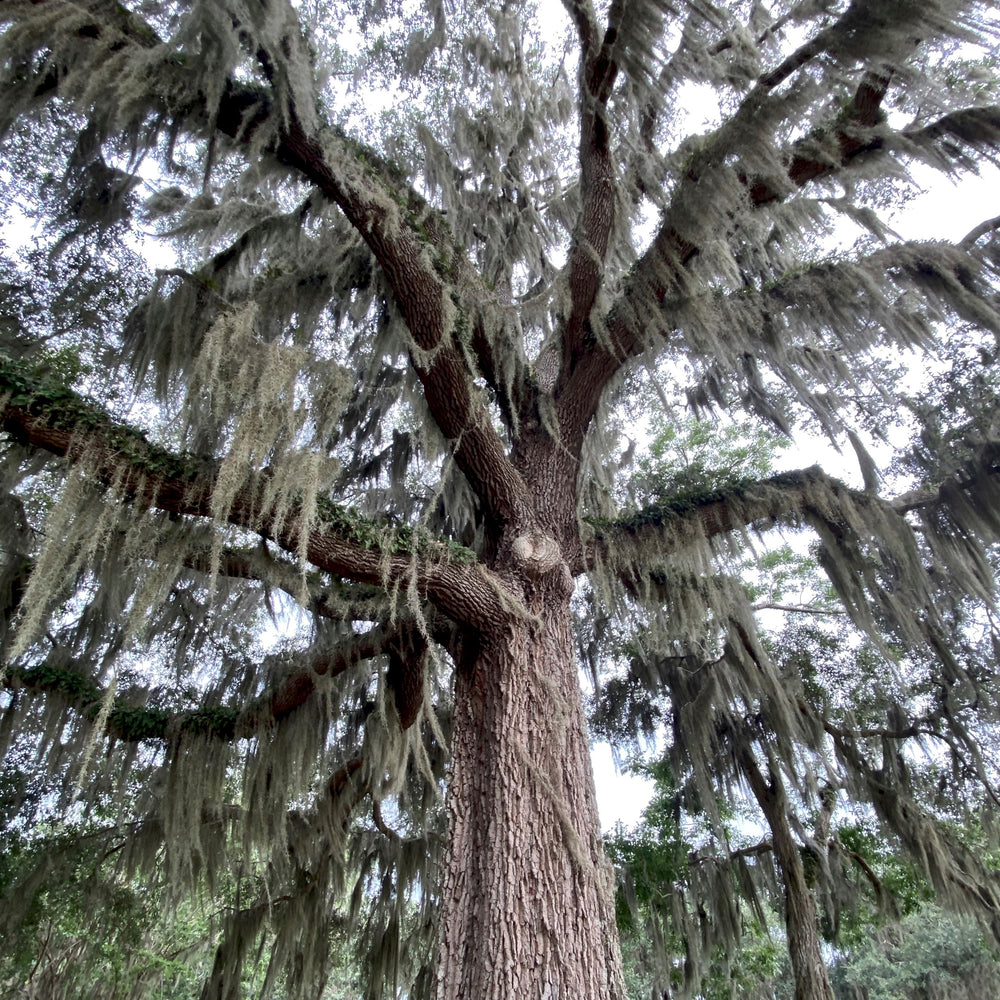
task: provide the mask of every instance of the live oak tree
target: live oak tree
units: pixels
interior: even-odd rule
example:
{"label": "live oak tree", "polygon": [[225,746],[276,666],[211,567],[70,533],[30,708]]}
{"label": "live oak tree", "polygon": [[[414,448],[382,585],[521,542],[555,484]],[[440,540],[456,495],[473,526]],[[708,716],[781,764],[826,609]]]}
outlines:
{"label": "live oak tree", "polygon": [[[650,653],[646,683],[672,691],[693,776],[710,802],[713,756],[728,744],[743,779],[775,805],[802,778],[792,746],[834,754],[939,885],[995,909],[996,890],[941,838],[909,796],[894,747],[876,767],[851,730],[829,733],[759,640],[746,590],[724,570],[731,548],[775,523],[809,530],[851,619],[883,646],[933,652],[941,684],[958,699],[976,686],[947,640],[954,595],[989,603],[994,573],[984,551],[1000,531],[997,442],[990,426],[973,426],[965,454],[918,492],[886,499],[857,431],[894,387],[882,360],[903,351],[933,357],[948,322],[996,333],[994,220],[959,244],[901,242],[878,218],[918,162],[958,175],[997,153],[1000,122],[989,58],[998,25],[992,3],[879,0],[740,3],[566,0],[562,7],[210,0],[7,0],[1,9],[7,203],[45,222],[46,257],[6,260],[0,388],[3,427],[4,743],[62,778],[104,861],[160,874],[174,892],[234,885],[205,996],[234,997],[262,939],[272,946],[262,987],[316,996],[332,931],[351,933],[365,951],[368,988],[451,997],[622,997],[611,870],[602,849],[574,645],[639,630]],[[626,493],[624,431],[652,392],[669,413],[681,402],[778,427],[811,426],[858,451],[866,487],[855,491],[816,467],[757,480],[722,478],[699,490],[682,476],[638,502]],[[843,220],[866,231],[850,251],[833,252],[823,238]],[[154,230],[177,247],[148,277],[142,257]],[[792,966],[813,967],[815,930],[805,917]],[[955,745],[973,743],[953,711]],[[792,883],[796,854],[778,862]]]}

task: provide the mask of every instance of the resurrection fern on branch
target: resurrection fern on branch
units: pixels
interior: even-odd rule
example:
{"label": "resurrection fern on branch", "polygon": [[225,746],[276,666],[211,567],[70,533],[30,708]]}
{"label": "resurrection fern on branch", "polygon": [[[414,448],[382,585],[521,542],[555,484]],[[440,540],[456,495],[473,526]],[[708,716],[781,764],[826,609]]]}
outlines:
{"label": "resurrection fern on branch", "polygon": [[[616,924],[614,867],[602,847],[579,666],[590,666],[596,724],[622,741],[667,725],[673,775],[726,864],[693,866],[706,893],[655,941],[660,988],[697,990],[713,954],[738,939],[752,881],[726,829],[730,803],[750,801],[767,839],[798,1000],[830,998],[816,907],[853,869],[827,861],[818,882],[803,865],[805,827],[861,811],[910,853],[944,903],[967,911],[996,934],[1000,886],[944,821],[967,809],[989,830],[996,796],[988,752],[998,691],[983,656],[995,641],[993,548],[1000,534],[1000,435],[994,418],[999,224],[987,219],[959,243],[900,240],[884,218],[915,191],[910,172],[928,166],[957,179],[1000,153],[996,5],[984,0],[846,0],[468,4],[270,0],[8,0],[0,7],[5,243],[0,246],[0,745],[5,753],[3,829],[34,845],[9,887],[0,927],[41,927],[47,879],[78,877],[85,841],[95,886],[154,879],[165,906],[200,905],[214,950],[202,997],[320,997],[349,947],[366,996],[617,1000],[626,994]],[[798,603],[755,600],[744,565],[783,544],[813,548],[832,589],[821,610],[848,621],[871,656],[872,705],[844,708],[852,669],[822,670],[761,634],[760,613],[798,614]],[[104,958],[50,938],[27,973],[30,988],[105,996]],[[768,434],[813,448],[818,435],[859,461],[861,476],[818,467],[771,471]],[[918,781],[917,746],[955,769],[947,808]],[[912,397],[915,379],[955,375],[936,412]],[[707,461],[686,409],[728,441],[721,465]],[[134,994],[162,982],[129,965]],[[89,938],[115,934],[98,906]],[[922,443],[902,456],[890,451],[909,432]]]}

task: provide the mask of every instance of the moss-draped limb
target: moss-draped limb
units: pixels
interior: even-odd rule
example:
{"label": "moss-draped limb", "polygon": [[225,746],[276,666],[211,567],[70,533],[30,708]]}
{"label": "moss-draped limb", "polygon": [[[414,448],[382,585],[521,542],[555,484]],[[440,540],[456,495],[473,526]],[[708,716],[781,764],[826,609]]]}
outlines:
{"label": "moss-draped limb", "polygon": [[[415,373],[423,385],[428,408],[445,437],[456,444],[456,461],[485,507],[505,520],[522,513],[526,488],[508,459],[505,447],[495,431],[457,338],[469,291],[464,285],[455,286],[455,271],[472,271],[455,263],[461,250],[443,243],[444,236],[429,229],[417,233],[400,210],[394,191],[386,190],[381,177],[377,181],[358,164],[352,143],[331,128],[319,136],[307,135],[298,122],[292,121],[284,132],[275,154],[337,203],[371,249],[385,276],[416,346],[410,356]],[[219,128],[238,139],[244,134],[248,102],[259,103],[259,95],[234,96],[233,105],[218,117]]]}
{"label": "moss-draped limb", "polygon": [[[179,712],[143,705],[134,705],[123,699],[115,699],[107,715],[103,735],[124,743],[152,740],[165,741],[187,733],[229,741],[236,739],[237,711],[226,707],[218,707]],[[97,719],[107,695],[106,691],[81,670],[68,666],[44,662],[29,668],[10,667],[4,672],[2,686],[19,697],[34,695],[59,699],[88,721]]]}
{"label": "moss-draped limb", "polygon": [[[890,80],[888,75],[866,72],[850,101],[834,122],[774,154],[785,166],[781,182],[741,174],[734,190],[734,212],[738,206],[737,194],[754,209],[786,199],[812,181],[833,177],[871,155],[921,156],[950,142],[954,148],[941,156],[962,166],[961,150],[969,146],[995,149],[1000,143],[1000,114],[994,106],[968,108],[953,112],[926,126],[892,131],[877,123]],[[568,366],[564,364],[556,390],[558,419],[566,442],[574,452],[579,448],[603,392],[623,366],[657,343],[653,330],[668,336],[677,327],[668,309],[671,297],[686,292],[688,267],[702,249],[677,228],[668,207],[663,224],[650,245],[631,270],[600,331],[591,330]],[[695,157],[698,167],[682,178],[671,198],[672,206],[698,204],[701,179],[711,171],[713,141],[731,125],[727,120],[715,137],[709,136]],[[720,157],[734,153],[726,143],[720,143]]]}
{"label": "moss-draped limb", "polygon": [[[320,574],[304,577],[300,568],[288,560],[280,559],[258,547],[222,546],[217,555],[207,546],[189,551],[182,559],[183,565],[194,572],[208,575],[256,582],[266,588],[280,591],[308,612],[322,618],[340,621],[359,621],[380,622],[388,616],[391,600],[382,587],[363,584],[348,584],[338,580],[326,583],[314,578]],[[0,581],[6,580],[6,591],[0,590],[0,622],[9,627],[18,612],[36,565],[33,559],[25,557],[8,564],[5,572],[0,570]]]}
{"label": "moss-draped limb", "polygon": [[591,519],[593,535],[585,550],[585,564],[572,567],[576,574],[595,562],[629,567],[628,552],[635,553],[635,565],[641,564],[645,554],[654,559],[671,556],[688,546],[726,534],[749,529],[762,530],[780,522],[791,525],[838,521],[851,505],[859,511],[875,509],[903,524],[903,514],[918,513],[933,549],[934,536],[962,536],[970,545],[989,544],[1000,537],[1000,520],[996,499],[1000,490],[1000,442],[988,442],[979,448],[976,459],[966,464],[936,488],[911,492],[892,500],[884,500],[872,494],[850,489],[817,466],[781,473],[763,480],[740,480],[720,488],[674,494],[616,520]]}
{"label": "moss-draped limb", "polygon": [[[223,916],[212,968],[206,981],[203,996],[223,997],[236,996],[246,957],[251,954],[266,926],[278,928],[278,939],[267,966],[264,990],[268,989],[281,968],[280,955],[291,965],[293,956],[298,959],[295,973],[309,984],[325,980],[332,912],[330,907],[331,885],[341,870],[343,846],[353,812],[371,791],[364,777],[365,760],[363,755],[351,759],[331,775],[323,792],[316,799],[310,817],[295,809],[291,815],[299,822],[288,822],[287,828],[298,832],[288,845],[289,870],[280,879],[272,869],[249,903],[241,900]],[[305,943],[315,937],[312,948]]]}
{"label": "moss-draped limb", "polygon": [[[148,441],[139,431],[114,421],[99,407],[70,390],[39,377],[28,365],[0,358],[0,392],[6,394],[0,414],[0,427],[21,443],[73,461],[87,460],[99,480],[115,485],[134,502],[181,515],[210,518],[216,515],[212,505],[218,462],[170,452]],[[484,614],[500,621],[508,614],[500,595],[503,586],[475,561],[473,553],[451,543],[438,541],[407,527],[395,530],[330,501],[320,501],[314,522],[306,527],[305,555],[309,562],[335,576],[384,587],[414,586],[456,622],[482,623]],[[263,476],[240,489],[225,515],[227,523],[259,533],[294,555],[300,551],[301,518],[294,513],[279,523],[260,514]]]}
{"label": "moss-draped limb", "polygon": [[[843,434],[840,401],[860,384],[881,401],[889,390],[879,384],[878,375],[859,379],[857,370],[865,371],[871,354],[888,350],[934,350],[938,324],[950,316],[1000,333],[1000,315],[990,291],[991,271],[959,247],[939,241],[908,241],[879,246],[871,252],[825,258],[786,270],[770,280],[725,291],[709,287],[692,294],[679,290],[664,301],[664,310],[673,318],[679,348],[691,359],[695,377],[687,389],[689,402],[698,408],[726,407],[738,393],[748,409],[777,426],[788,427],[794,420],[789,398],[809,408],[829,434]],[[777,376],[786,395],[774,393],[772,376]]]}
{"label": "moss-draped limb", "polygon": [[[384,274],[415,344],[410,359],[424,390],[430,412],[446,438],[455,444],[456,461],[485,508],[504,520],[526,515],[524,484],[510,462],[476,382],[477,375],[490,376],[508,414],[526,406],[532,390],[522,365],[510,399],[506,392],[510,381],[497,378],[496,360],[500,352],[516,350],[516,342],[506,334],[497,297],[471,265],[463,248],[456,244],[444,219],[378,155],[334,126],[303,123],[293,105],[282,104],[272,89],[228,80],[215,106],[208,106],[206,94],[173,96],[173,106],[146,109],[167,116],[182,128],[197,131],[216,129],[238,144],[253,148],[263,141],[268,151],[295,174],[309,181],[338,206],[370,248]],[[111,17],[106,11],[65,9],[74,26],[73,81],[90,59],[106,60],[108,51],[115,53],[115,72],[129,72],[129,49],[145,52],[167,46],[138,15],[116,4]],[[64,73],[57,60],[41,58],[32,89],[34,100],[62,93]],[[53,0],[15,4],[3,13],[13,22],[59,16],[61,7]],[[479,372],[471,369],[461,342],[463,325],[476,331],[468,346],[481,354]],[[164,63],[182,76],[184,54],[164,52]],[[129,106],[135,111],[135,94],[129,90]],[[80,96],[69,91],[62,95],[72,102]],[[108,68],[94,64],[95,76]],[[151,93],[146,103],[158,101]]]}
{"label": "moss-draped limb", "polygon": [[934,487],[908,493],[889,502],[889,506],[900,516],[906,516],[917,525],[941,569],[949,577],[951,586],[961,593],[973,595],[993,606],[996,597],[994,569],[983,547],[1000,540],[1000,441],[991,439],[980,442],[971,458]]}
{"label": "moss-draped limb", "polygon": [[184,558],[184,566],[198,572],[254,581],[282,592],[309,612],[322,618],[355,621],[379,621],[385,616],[389,598],[382,587],[368,584],[350,585],[338,580],[328,583],[308,577],[304,578],[300,567],[287,560],[279,558],[260,547],[246,548],[223,546],[216,560],[210,547],[193,551]]}
{"label": "moss-draped limb", "polygon": [[927,518],[948,513],[964,494],[966,498],[963,505],[973,505],[975,509],[965,511],[967,516],[975,513],[982,521],[979,531],[1000,537],[1000,512],[995,504],[982,502],[988,498],[975,495],[981,490],[988,489],[1000,480],[1000,440],[985,440],[977,447],[973,458],[957,469],[951,476],[934,486],[915,490],[902,495],[890,501],[890,505],[900,514],[916,512]]}
{"label": "moss-draped limb", "polygon": [[[799,519],[807,505],[810,486],[832,485],[846,492],[846,488],[832,481],[817,465],[804,470],[784,473],[762,480],[741,480],[722,488],[698,492],[692,491],[669,496],[632,514],[613,521],[594,519],[590,523],[595,535],[586,547],[584,558],[586,564],[602,563],[609,566],[620,565],[628,572],[648,554],[652,560],[672,555],[695,543],[755,526],[768,526],[781,519]],[[575,572],[582,572],[586,566],[573,566]],[[634,554],[635,562],[630,561],[629,553]]]}
{"label": "moss-draped limb", "polygon": [[[632,270],[606,320],[604,332],[591,331],[586,341],[576,345],[575,354],[564,364],[556,390],[560,425],[569,431],[569,440],[578,447],[595,413],[602,392],[620,368],[650,345],[646,331],[650,310],[659,311],[672,290],[683,283],[683,273],[700,248],[679,231],[668,208],[663,223],[652,242]],[[786,162],[787,189],[795,190],[810,181],[846,167],[863,152],[880,147],[881,139],[859,139],[854,130],[871,124],[887,88],[888,80],[877,82],[866,73],[848,111],[834,127],[841,156],[818,156],[807,140],[796,144]],[[719,159],[734,154],[725,135],[733,127],[728,119],[705,143],[671,197],[671,205],[697,202],[699,182],[714,167],[713,148],[719,146]],[[789,190],[777,191],[770,185],[745,174],[740,179],[744,197],[755,207],[788,197]],[[752,117],[760,104],[779,81],[769,84],[765,79],[743,103],[742,112]]]}
{"label": "moss-draped limb", "polygon": [[882,767],[874,768],[859,747],[854,734],[846,735],[833,728],[828,728],[836,753],[852,777],[853,790],[869,800],[879,817],[897,837],[928,879],[939,897],[952,908],[972,915],[995,935],[1000,935],[1000,896],[994,872],[943,823],[922,806],[911,794],[908,767],[896,741],[884,740]]}
{"label": "moss-draped limb", "polygon": [[[725,328],[739,324],[751,332],[761,360],[784,374],[791,363],[818,377],[825,359],[816,356],[822,345],[794,335],[789,316],[797,316],[803,302],[809,303],[801,329],[820,334],[827,330],[837,335],[836,349],[850,355],[884,343],[884,325],[895,315],[899,320],[899,331],[890,331],[895,342],[904,347],[928,349],[934,337],[932,325],[946,309],[952,309],[965,320],[995,331],[1000,329],[1000,314],[990,303],[983,272],[962,248],[938,241],[911,241],[882,245],[868,253],[822,258],[796,267],[759,286],[748,285],[726,292],[708,288],[696,295],[683,293],[663,303],[684,329],[685,343],[692,357],[709,355],[724,369],[737,369],[746,344],[730,342]],[[928,316],[900,307],[901,288],[920,290],[928,307]],[[845,301],[837,294],[845,285],[853,290]],[[828,288],[824,298],[814,297],[820,285]]]}
{"label": "moss-draped limb", "polygon": [[[995,514],[1000,496],[1000,468],[994,447],[974,475],[967,468],[948,481],[927,504],[919,531],[927,549],[918,545],[918,532],[895,506],[872,493],[851,490],[816,467],[780,474],[761,481],[747,481],[707,492],[674,495],[616,522],[593,522],[594,536],[586,548],[587,564],[619,578],[628,590],[641,596],[645,580],[660,573],[664,563],[712,560],[719,536],[766,529],[778,523],[812,528],[819,540],[819,560],[854,623],[885,650],[884,621],[892,622],[897,638],[913,646],[932,650],[950,675],[962,673],[942,638],[942,626],[935,604],[933,575],[926,564],[928,557],[951,576],[954,589],[990,601],[994,577],[983,547],[1000,537],[1000,524]],[[659,600],[659,588],[653,587],[649,599]]]}
{"label": "moss-draped limb", "polygon": [[[190,710],[169,709],[133,702],[127,697],[115,698],[106,716],[105,735],[119,742],[168,741],[184,735],[196,735],[226,742],[254,737],[302,707],[316,693],[318,684],[341,674],[362,661],[390,652],[398,659],[400,652],[424,641],[415,622],[405,619],[392,627],[376,626],[363,633],[351,636],[329,647],[310,650],[303,653],[271,657],[283,673],[272,688],[243,705],[221,705]],[[60,698],[74,711],[88,720],[97,719],[108,693],[82,669],[46,661],[27,668],[12,666],[2,675],[3,688],[24,694]]]}
{"label": "moss-draped limb", "polygon": [[[332,129],[317,137],[306,135],[296,121],[291,123],[276,152],[279,159],[306,177],[339,206],[368,245],[384,273],[415,344],[410,363],[424,388],[428,409],[444,436],[455,445],[456,462],[485,508],[504,520],[525,516],[525,485],[511,464],[461,348],[459,325],[469,322],[468,310],[477,326],[476,343],[489,344],[479,304],[468,300],[475,277],[459,249],[442,243],[445,237],[424,228],[416,233],[395,202],[395,195],[358,166],[352,143]],[[247,95],[242,101],[233,95],[234,106],[219,118],[219,128],[235,137],[243,136],[246,101],[260,99]],[[493,352],[482,346],[482,369],[496,380]],[[503,395],[500,383],[494,388]]]}

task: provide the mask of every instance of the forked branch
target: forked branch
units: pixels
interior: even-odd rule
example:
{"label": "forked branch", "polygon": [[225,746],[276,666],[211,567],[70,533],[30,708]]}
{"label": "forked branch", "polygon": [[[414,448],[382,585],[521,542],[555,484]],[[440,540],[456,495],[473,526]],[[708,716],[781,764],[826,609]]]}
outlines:
{"label": "forked branch", "polygon": [[[556,390],[558,421],[570,450],[577,454],[604,389],[622,367],[651,345],[650,329],[672,292],[684,287],[687,264],[701,251],[698,243],[677,228],[668,209],[664,224],[632,272],[601,331],[591,331],[582,347],[564,364]],[[781,200],[811,181],[838,173],[863,155],[886,147],[886,136],[874,129],[893,73],[887,70],[864,73],[848,106],[830,126],[821,144],[812,135],[796,142],[784,156],[776,149],[774,160],[786,163],[781,180],[746,173],[740,177],[743,200],[756,207]],[[672,204],[696,204],[701,196],[698,189],[703,177],[726,161],[739,161],[742,148],[729,137],[730,131],[737,137],[755,120],[771,98],[771,91],[829,47],[837,31],[855,31],[853,8],[842,17],[843,23],[822,32],[761,81],[735,115],[706,140],[699,155],[672,195]],[[732,131],[738,117],[740,128]],[[740,207],[736,198],[732,211]]]}

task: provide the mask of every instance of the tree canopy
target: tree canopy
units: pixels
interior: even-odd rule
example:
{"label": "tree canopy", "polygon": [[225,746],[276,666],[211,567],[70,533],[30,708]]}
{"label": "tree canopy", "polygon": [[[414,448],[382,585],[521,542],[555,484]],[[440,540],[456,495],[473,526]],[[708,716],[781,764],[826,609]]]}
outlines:
{"label": "tree canopy", "polygon": [[[997,5],[957,0],[630,0],[479,4],[377,0],[7,0],[0,9],[5,237],[0,275],[0,637],[4,831],[38,859],[15,884],[3,922],[29,920],[38,893],[88,858],[95,880],[147,878],[165,910],[195,899],[216,945],[202,996],[234,1000],[248,991],[320,997],[342,942],[357,950],[366,996],[622,998],[625,987],[615,923],[614,878],[597,821],[581,675],[589,667],[596,724],[623,742],[663,725],[679,801],[703,819],[721,861],[695,865],[692,896],[674,896],[685,956],[666,963],[694,991],[714,949],[738,938],[752,879],[731,833],[726,803],[749,798],[766,830],[798,1000],[830,997],[816,899],[857,861],[829,829],[835,810],[860,810],[907,851],[938,895],[1000,936],[1000,891],[988,862],[946,822],[960,812],[991,837],[996,642],[993,547],[1000,533],[1000,443],[996,423],[998,219],[987,219],[958,243],[901,240],[887,220],[922,164],[955,179],[998,157]],[[835,641],[819,629],[766,638],[746,565],[781,530],[820,565],[831,588],[812,609],[840,612],[852,627]],[[812,465],[775,472],[754,448],[770,434],[806,444],[823,437],[858,463],[858,476]],[[709,461],[690,434],[687,411],[746,438]]]}

